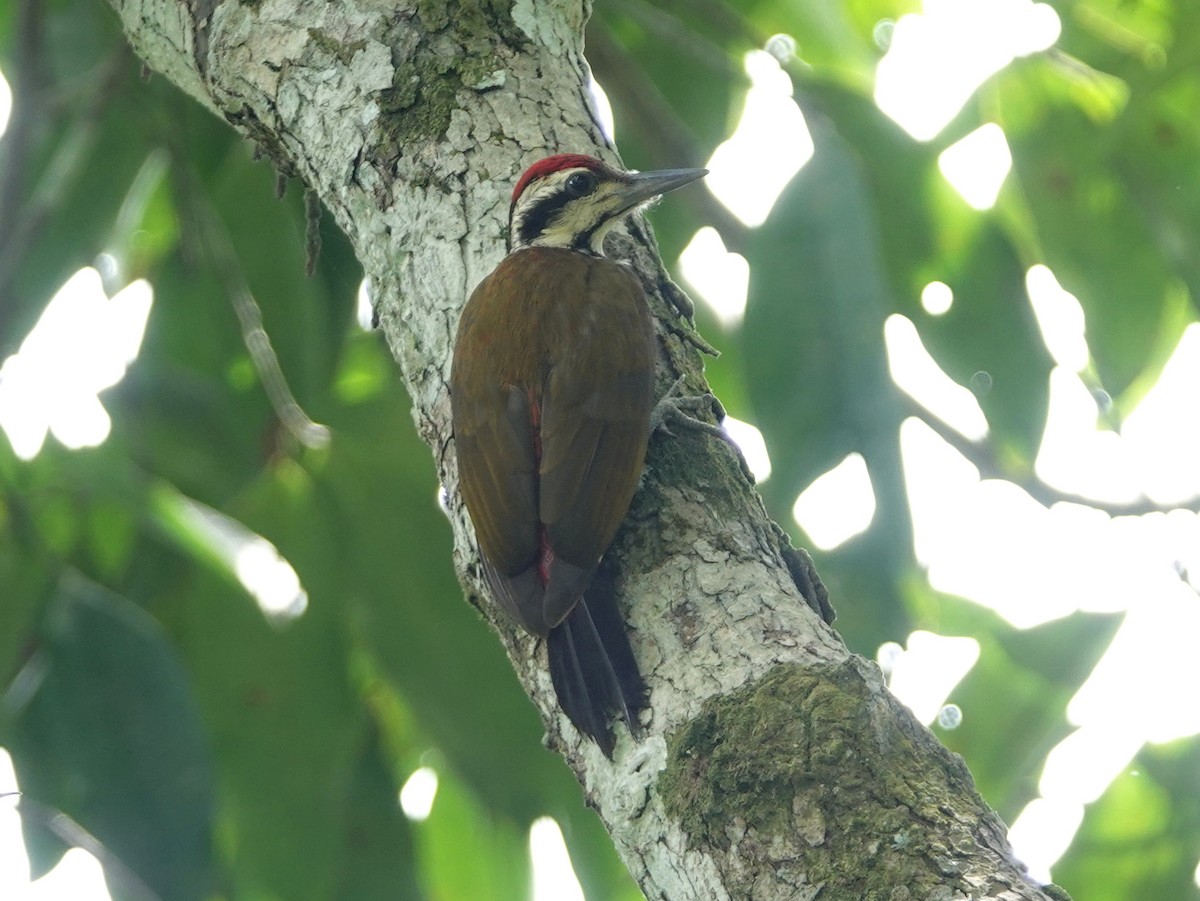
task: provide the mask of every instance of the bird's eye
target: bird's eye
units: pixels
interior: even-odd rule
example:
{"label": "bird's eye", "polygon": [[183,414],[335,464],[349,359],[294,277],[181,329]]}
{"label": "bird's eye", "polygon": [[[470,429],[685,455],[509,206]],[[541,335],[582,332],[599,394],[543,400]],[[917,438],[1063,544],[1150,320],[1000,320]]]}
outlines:
{"label": "bird's eye", "polygon": [[566,190],[569,195],[575,198],[579,198],[587,195],[593,192],[596,188],[598,184],[596,176],[589,172],[579,172],[572,175],[567,179],[566,186]]}

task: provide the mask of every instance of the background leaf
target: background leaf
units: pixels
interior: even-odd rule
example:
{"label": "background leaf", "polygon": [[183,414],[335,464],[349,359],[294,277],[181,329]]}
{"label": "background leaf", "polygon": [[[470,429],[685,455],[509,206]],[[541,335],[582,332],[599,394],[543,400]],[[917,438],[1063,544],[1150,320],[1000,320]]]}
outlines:
{"label": "background leaf", "polygon": [[[207,740],[184,669],[156,623],[135,605],[77,577],[66,577],[55,593],[39,632],[40,643],[16,680],[20,689],[10,701],[8,737],[32,815],[24,818],[34,871],[45,871],[57,858],[65,841],[78,842],[81,833],[99,842],[114,897],[206,899],[212,887],[211,845],[215,780]],[[64,828],[57,813],[61,812],[75,824]]]}

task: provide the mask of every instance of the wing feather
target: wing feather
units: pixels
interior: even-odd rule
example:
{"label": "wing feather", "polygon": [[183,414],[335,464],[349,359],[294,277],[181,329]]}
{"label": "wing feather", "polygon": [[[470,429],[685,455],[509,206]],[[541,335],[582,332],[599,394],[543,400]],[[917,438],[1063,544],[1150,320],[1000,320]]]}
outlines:
{"label": "wing feather", "polygon": [[625,267],[606,261],[595,261],[584,270],[580,293],[589,299],[586,305],[573,310],[574,327],[561,329],[564,351],[549,374],[543,394],[542,413],[539,513],[556,556],[580,566],[594,566],[611,542],[629,506],[642,469],[649,432],[649,420],[653,402],[654,339],[651,321],[640,284]]}
{"label": "wing feather", "polygon": [[533,248],[510,255],[473,293],[460,324],[451,381],[452,403],[462,494],[488,565],[488,577],[498,601],[531,631],[541,634],[560,623],[577,603],[625,515],[640,476],[646,448],[653,397],[654,329],[640,284],[626,266],[562,249]]}

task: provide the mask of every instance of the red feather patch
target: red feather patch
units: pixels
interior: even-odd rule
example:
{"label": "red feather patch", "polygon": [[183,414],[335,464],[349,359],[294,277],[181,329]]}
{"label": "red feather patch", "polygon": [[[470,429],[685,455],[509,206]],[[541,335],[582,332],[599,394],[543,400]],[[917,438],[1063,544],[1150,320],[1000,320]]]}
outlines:
{"label": "red feather patch", "polygon": [[600,171],[605,165],[599,160],[590,156],[579,154],[560,154],[543,159],[535,163],[526,170],[515,186],[512,197],[513,204],[530,182],[536,179],[561,170],[573,168],[585,168],[595,171]]}

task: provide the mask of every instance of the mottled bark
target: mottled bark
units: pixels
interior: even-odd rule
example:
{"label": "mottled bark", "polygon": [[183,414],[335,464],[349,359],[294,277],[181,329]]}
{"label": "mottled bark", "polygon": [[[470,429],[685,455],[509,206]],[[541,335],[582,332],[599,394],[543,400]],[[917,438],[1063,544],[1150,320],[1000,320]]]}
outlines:
{"label": "mottled bark", "polygon": [[[623,730],[612,762],[575,733],[555,705],[542,649],[480,599],[483,595],[472,531],[458,498],[447,388],[453,334],[468,292],[501,258],[509,191],[521,168],[552,151],[590,151],[615,162],[588,104],[581,38],[587,10],[581,0],[442,2],[286,0],[112,0],[136,49],[151,66],[260,145],[282,170],[298,176],[314,189],[353,243],[371,281],[381,324],[412,395],[418,429],[432,450],[450,501],[456,563],[465,587],[501,635],[521,680],[543,713],[550,740],[566,757],[647,897],[670,899],[1044,899],[1012,860],[1003,825],[978,797],[965,767],[890,697],[876,666],[852,655],[806,604],[797,583],[815,591],[802,557],[789,554],[729,447],[700,432],[658,433],[652,440],[644,482],[616,545],[633,644],[654,694],[644,737],[635,744]],[[632,261],[649,292],[660,332],[659,391],[685,374],[688,395],[705,392],[698,344],[683,313],[687,302],[665,275],[645,226],[637,222],[611,240],[614,254]]]}

